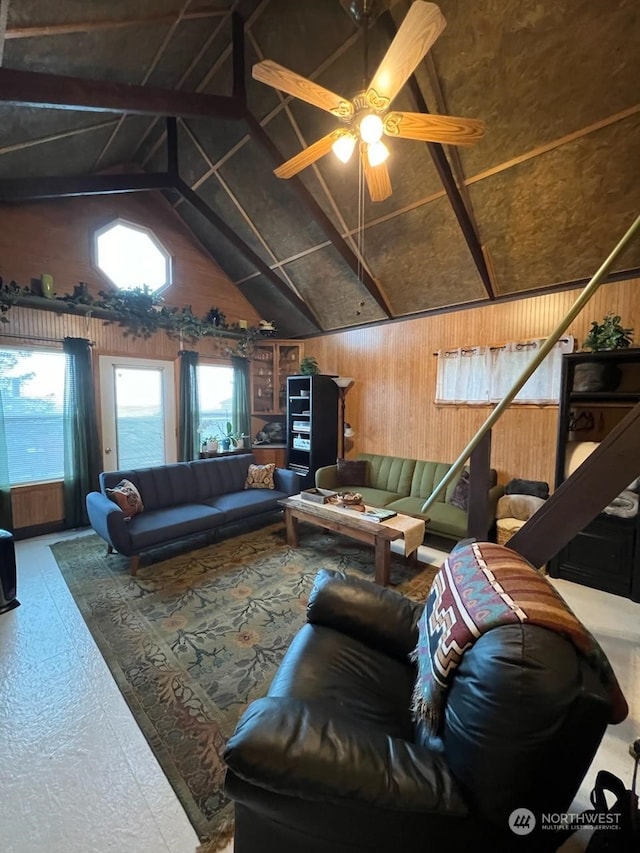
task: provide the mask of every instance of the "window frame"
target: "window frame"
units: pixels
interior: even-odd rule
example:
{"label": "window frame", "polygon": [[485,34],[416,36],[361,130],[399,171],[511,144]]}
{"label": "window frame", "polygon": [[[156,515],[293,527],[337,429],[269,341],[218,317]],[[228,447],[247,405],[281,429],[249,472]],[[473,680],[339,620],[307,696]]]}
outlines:
{"label": "window frame", "polygon": [[[52,483],[60,483],[64,481],[64,386],[66,371],[66,354],[60,349],[52,347],[46,347],[23,345],[17,346],[0,344],[0,352],[32,353],[47,356],[59,356],[63,359],[62,392],[63,397],[59,417],[62,428],[61,461],[61,475],[43,477],[36,479],[18,482],[14,482],[11,477],[11,471],[9,465],[9,486],[11,490],[32,487]],[[5,430],[7,434],[7,422],[11,419],[7,415],[7,401],[3,400]],[[48,451],[50,455],[51,450],[49,445]]]}
{"label": "window frame", "polygon": [[[92,266],[108,285],[116,291],[125,293],[133,290],[117,284],[100,265],[99,260],[98,240],[100,236],[119,225],[144,234],[151,240],[165,260],[165,283],[155,289],[148,287],[154,295],[159,295],[165,292],[173,283],[173,256],[166,246],[154,231],[150,227],[128,219],[124,217],[118,216],[110,220],[100,227],[93,229],[91,236],[91,258]],[[143,287],[141,283],[133,287]]]}

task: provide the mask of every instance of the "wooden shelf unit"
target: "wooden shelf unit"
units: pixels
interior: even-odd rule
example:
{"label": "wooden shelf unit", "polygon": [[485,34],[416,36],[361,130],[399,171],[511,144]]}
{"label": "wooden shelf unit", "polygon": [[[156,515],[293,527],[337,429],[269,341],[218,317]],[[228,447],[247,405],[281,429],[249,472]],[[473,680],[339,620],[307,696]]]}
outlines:
{"label": "wooden shelf unit", "polygon": [[266,444],[252,448],[255,454],[267,462],[274,461],[280,468],[286,465],[285,427],[287,386],[287,376],[299,373],[301,359],[303,355],[303,347],[301,343],[293,341],[262,340],[255,344],[251,361],[250,380],[251,415],[251,441],[255,442],[258,434],[271,424],[282,423],[282,436],[278,446],[271,448]]}

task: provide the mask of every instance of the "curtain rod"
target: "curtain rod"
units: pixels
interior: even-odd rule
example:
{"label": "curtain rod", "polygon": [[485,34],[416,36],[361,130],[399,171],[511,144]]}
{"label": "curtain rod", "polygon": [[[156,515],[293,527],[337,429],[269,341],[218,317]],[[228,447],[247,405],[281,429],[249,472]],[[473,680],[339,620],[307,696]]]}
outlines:
{"label": "curtain rod", "polygon": [[[456,353],[460,349],[461,349],[463,353],[473,352],[475,349],[479,349],[485,347],[492,351],[506,348],[507,344],[497,344],[493,345],[477,345],[473,347],[466,348],[454,348],[450,350],[444,350],[445,354],[451,354]],[[522,347],[535,345],[535,341],[529,341],[525,342],[515,342],[517,347]],[[564,343],[568,342],[569,338],[561,338],[557,340]],[[438,356],[439,352],[437,351],[432,353],[433,356]]]}
{"label": "curtain rod", "polygon": [[[8,338],[37,341],[40,342],[65,343],[63,338],[58,338],[41,336],[26,334],[8,333],[0,332],[0,338]],[[88,341],[89,345],[93,347],[95,345],[95,341]]]}

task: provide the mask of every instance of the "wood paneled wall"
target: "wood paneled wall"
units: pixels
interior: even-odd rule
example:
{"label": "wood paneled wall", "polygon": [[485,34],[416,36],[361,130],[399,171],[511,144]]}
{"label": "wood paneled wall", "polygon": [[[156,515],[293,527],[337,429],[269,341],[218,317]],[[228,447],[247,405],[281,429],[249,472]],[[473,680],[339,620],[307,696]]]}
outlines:
{"label": "wood paneled wall", "polygon": [[[316,357],[322,372],[351,376],[356,380],[346,394],[346,419],[357,433],[348,455],[360,452],[382,453],[446,462],[455,460],[491,411],[491,406],[435,406],[436,350],[467,345],[486,345],[549,335],[578,297],[579,289],[542,296],[314,338],[305,342],[305,352]],[[553,487],[557,424],[557,407],[511,406],[493,429],[492,466],[498,469],[500,483],[516,477],[548,481]],[[636,328],[636,341],[640,346],[640,280],[603,285],[567,331],[575,336],[578,350],[592,321],[612,310],[623,317],[623,325]]]}
{"label": "wood paneled wall", "polygon": [[111,290],[109,283],[95,268],[92,261],[92,240],[94,231],[118,217],[151,228],[173,257],[173,284],[161,293],[168,306],[190,305],[197,316],[205,315],[214,305],[224,310],[229,322],[245,319],[253,326],[260,318],[251,305],[194,237],[161,194],[152,192],[60,199],[28,205],[0,205],[0,274],[6,281],[14,279],[24,286],[45,272],[53,275],[55,289],[59,294],[70,292],[78,281],[85,281],[96,298],[99,290]]}
{"label": "wood paneled wall", "polygon": [[[245,319],[253,326],[261,318],[226,275],[201,247],[161,195],[153,192],[86,198],[73,198],[28,205],[0,206],[0,275],[7,281],[14,279],[24,286],[44,272],[53,274],[55,290],[61,294],[73,291],[74,283],[86,281],[93,296],[110,287],[92,264],[92,235],[95,229],[118,217],[150,227],[173,256],[173,284],[162,294],[167,305],[190,305],[197,316],[204,316],[214,305],[225,313],[229,322]],[[12,308],[6,316],[10,323],[0,325],[0,345],[53,347],[57,344],[34,341],[34,337],[61,339],[66,336],[85,337],[94,341],[96,396],[99,408],[98,356],[103,354],[177,360],[179,342],[161,331],[147,340],[125,336],[121,327],[90,318],[24,308]],[[60,523],[64,516],[61,483],[50,483],[12,489],[12,502],[15,530]],[[228,341],[224,339],[206,339],[196,345],[185,343],[207,357],[222,358]],[[7,333],[24,338],[3,337]]]}

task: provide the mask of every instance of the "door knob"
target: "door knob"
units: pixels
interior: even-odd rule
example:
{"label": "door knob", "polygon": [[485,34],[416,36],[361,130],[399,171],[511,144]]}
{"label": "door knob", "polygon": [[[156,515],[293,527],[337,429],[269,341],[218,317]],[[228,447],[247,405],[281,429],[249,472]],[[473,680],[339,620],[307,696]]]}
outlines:
{"label": "door knob", "polygon": [[111,449],[110,447],[106,447],[104,452],[106,453],[104,454],[109,454],[111,453]]}

